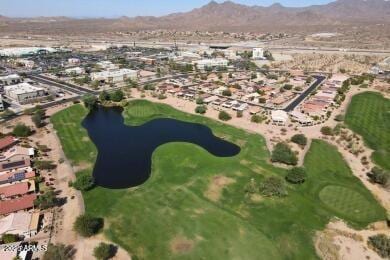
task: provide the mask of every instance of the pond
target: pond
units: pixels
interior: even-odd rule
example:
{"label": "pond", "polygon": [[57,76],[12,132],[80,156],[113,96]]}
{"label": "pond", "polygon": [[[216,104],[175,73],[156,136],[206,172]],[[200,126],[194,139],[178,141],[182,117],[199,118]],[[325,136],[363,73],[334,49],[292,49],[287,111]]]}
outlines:
{"label": "pond", "polygon": [[105,188],[118,189],[133,187],[137,186],[145,182],[149,178],[151,171],[152,155],[155,149],[161,145],[171,142],[186,142],[198,145],[206,150],[214,156],[223,157],[230,157],[236,155],[240,152],[240,148],[236,145],[213,135],[211,129],[204,125],[165,118],[152,120],[140,126],[129,126],[124,124],[124,119],[122,115],[122,108],[110,108],[98,107],[90,112],[87,117],[83,120],[82,125],[87,129],[89,136],[96,146],[98,150],[98,156],[94,167],[93,174],[96,184]]}

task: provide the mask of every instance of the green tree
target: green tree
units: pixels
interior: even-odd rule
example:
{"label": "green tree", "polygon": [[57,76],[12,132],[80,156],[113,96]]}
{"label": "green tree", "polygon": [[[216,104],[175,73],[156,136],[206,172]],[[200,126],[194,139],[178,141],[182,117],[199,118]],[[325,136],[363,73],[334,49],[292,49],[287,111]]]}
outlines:
{"label": "green tree", "polygon": [[96,234],[102,229],[104,225],[104,221],[102,218],[98,218],[87,215],[80,215],[76,220],[73,226],[74,230],[82,236],[85,237],[89,237]]}
{"label": "green tree", "polygon": [[199,105],[201,106],[197,106],[195,109],[195,112],[199,114],[205,114],[207,110],[207,107],[203,105]]}
{"label": "green tree", "polygon": [[34,205],[39,208],[42,209],[46,209],[55,206],[57,202],[57,199],[55,195],[54,191],[50,190],[41,195],[34,201]]}
{"label": "green tree", "polygon": [[68,260],[73,259],[73,257],[75,253],[75,251],[72,246],[66,246],[63,244],[59,244],[53,245],[55,244],[49,244],[45,253],[44,254],[42,259],[45,260]]}
{"label": "green tree", "polygon": [[111,98],[109,99],[115,102],[119,102],[124,98],[124,94],[121,90],[117,90],[115,91],[110,93],[109,97]]}
{"label": "green tree", "polygon": [[286,181],[287,181],[294,184],[300,184],[305,182],[307,176],[306,173],[305,169],[301,167],[295,167],[291,169],[290,169],[287,174],[286,177]]}
{"label": "green tree", "polygon": [[31,118],[36,127],[39,128],[43,126],[44,125],[43,120],[46,115],[45,116],[45,111],[39,107],[36,107]]}
{"label": "green tree", "polygon": [[204,102],[203,98],[200,97],[196,99],[196,104],[200,105],[204,104]]}
{"label": "green tree", "polygon": [[296,165],[298,161],[298,159],[296,155],[290,148],[287,144],[283,143],[277,143],[272,152],[271,159],[272,162],[278,162],[283,163],[289,165]]}
{"label": "green tree", "polygon": [[91,189],[95,186],[94,177],[89,174],[82,174],[80,173],[77,177],[75,182],[72,183],[72,186],[76,189],[82,191],[87,191]]}
{"label": "green tree", "polygon": [[379,184],[386,187],[390,185],[390,172],[385,171],[385,170],[378,167],[375,167],[371,169],[371,170],[367,175],[372,182]]}
{"label": "green tree", "polygon": [[219,114],[218,118],[223,121],[228,121],[232,118],[231,115],[224,111],[220,111]]}
{"label": "green tree", "polygon": [[251,122],[256,123],[260,123],[264,121],[264,118],[258,115],[253,115],[251,118]]}
{"label": "green tree", "polygon": [[101,102],[109,100],[109,98],[110,98],[108,93],[104,90],[99,94],[99,99]]}
{"label": "green tree", "polygon": [[291,139],[291,141],[301,146],[306,146],[307,142],[307,137],[303,134],[298,134],[294,135]]}
{"label": "green tree", "polygon": [[14,135],[18,137],[27,137],[31,135],[32,133],[31,128],[22,123],[18,123],[14,128],[12,132],[13,134]]}
{"label": "green tree", "polygon": [[114,245],[101,242],[98,246],[94,248],[93,255],[94,255],[96,259],[102,260],[106,260],[114,257],[116,253],[116,248]]}
{"label": "green tree", "polygon": [[282,178],[272,176],[267,178],[259,185],[259,190],[262,195],[267,197],[276,196],[280,197],[288,195],[287,194],[287,192],[285,183]]}
{"label": "green tree", "polygon": [[95,96],[91,94],[88,94],[84,96],[83,99],[84,104],[87,108],[91,110],[91,109],[95,108],[97,104],[97,100],[96,96]]}
{"label": "green tree", "polygon": [[224,90],[223,89],[222,95],[225,96],[231,96],[232,94],[232,92],[228,89]]}

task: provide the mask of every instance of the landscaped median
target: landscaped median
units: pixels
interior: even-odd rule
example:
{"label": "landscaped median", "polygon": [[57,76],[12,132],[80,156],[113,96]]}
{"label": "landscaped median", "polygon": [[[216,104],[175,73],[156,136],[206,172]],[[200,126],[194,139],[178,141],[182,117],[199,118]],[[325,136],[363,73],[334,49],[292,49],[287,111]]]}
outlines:
{"label": "landscaped median", "polygon": [[[312,259],[317,257],[314,248],[313,237],[316,230],[322,230],[333,216],[340,217],[356,228],[362,228],[375,221],[385,219],[385,213],[370,193],[352,173],[336,148],[322,141],[314,140],[304,163],[307,176],[302,184],[291,184],[285,181],[287,170],[271,166],[270,155],[262,136],[248,133],[244,131],[201,116],[191,115],[174,109],[167,105],[140,100],[130,102],[123,112],[125,123],[129,125],[139,125],[156,118],[167,117],[206,125],[212,129],[214,134],[241,147],[240,155],[225,158],[215,157],[200,147],[187,143],[168,143],[157,148],[153,155],[152,171],[151,176],[143,185],[131,189],[113,190],[97,187],[83,193],[87,213],[92,216],[104,218],[104,234],[131,254],[142,259],[286,259]],[[83,169],[82,174],[91,173],[97,151],[81,124],[88,111],[79,103],[52,116],[52,122],[60,138],[65,153],[74,165]],[[264,187],[264,185],[282,185],[283,192],[273,193],[282,187]]]}

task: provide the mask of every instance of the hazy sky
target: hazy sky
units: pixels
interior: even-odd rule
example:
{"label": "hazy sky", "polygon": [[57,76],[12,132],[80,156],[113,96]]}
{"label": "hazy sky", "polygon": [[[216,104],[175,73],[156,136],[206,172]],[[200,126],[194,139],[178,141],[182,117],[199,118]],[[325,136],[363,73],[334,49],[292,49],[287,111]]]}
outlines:
{"label": "hazy sky", "polygon": [[[0,0],[0,15],[15,17],[50,16],[90,17],[107,17],[147,15],[152,15],[157,16],[176,12],[187,11],[206,4],[211,0]],[[304,6],[331,2],[333,0],[281,0],[277,1],[269,0],[234,0],[234,2],[250,5],[257,5],[268,6],[276,2],[278,2],[286,6]]]}

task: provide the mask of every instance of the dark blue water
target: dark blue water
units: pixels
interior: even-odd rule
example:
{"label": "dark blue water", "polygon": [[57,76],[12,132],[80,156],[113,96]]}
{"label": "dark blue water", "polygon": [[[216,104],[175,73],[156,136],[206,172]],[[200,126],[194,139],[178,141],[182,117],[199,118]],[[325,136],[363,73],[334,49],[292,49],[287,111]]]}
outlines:
{"label": "dark blue water", "polygon": [[189,142],[200,146],[215,156],[224,157],[228,157],[236,155],[240,152],[240,148],[236,145],[214,136],[211,130],[206,126],[199,124],[185,122],[172,119],[157,119],[140,126],[129,126],[124,124],[121,108],[106,108],[100,107],[90,112],[84,120],[82,124],[87,130],[91,139],[98,149],[98,154],[93,173],[94,178],[97,185],[108,188],[117,189],[132,187],[137,186],[145,182],[149,177],[151,173],[151,161],[153,151],[160,145],[171,142]]}

